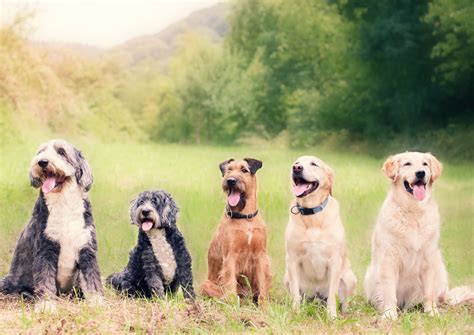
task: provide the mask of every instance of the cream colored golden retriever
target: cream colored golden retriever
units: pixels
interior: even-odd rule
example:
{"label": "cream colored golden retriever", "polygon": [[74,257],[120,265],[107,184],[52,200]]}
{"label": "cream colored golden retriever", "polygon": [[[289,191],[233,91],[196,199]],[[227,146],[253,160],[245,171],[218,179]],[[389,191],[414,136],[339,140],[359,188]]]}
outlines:
{"label": "cream colored golden retriever", "polygon": [[321,160],[312,156],[304,156],[297,159],[292,168],[291,178],[295,197],[291,204],[290,210],[291,212],[285,236],[286,252],[286,270],[284,282],[291,296],[294,309],[299,309],[302,294],[309,298],[318,298],[327,299],[327,311],[329,318],[337,317],[336,294],[340,299],[342,312],[346,309],[348,297],[354,293],[357,281],[351,268],[347,253],[344,228],[341,221],[338,202],[332,195],[332,188],[334,180],[334,173],[330,167]]}
{"label": "cream colored golden retriever", "polygon": [[422,303],[425,311],[431,315],[438,315],[437,303],[445,301],[453,304],[473,298],[472,291],[466,287],[454,289],[450,292],[448,288],[448,276],[438,244],[440,233],[440,218],[437,204],[432,195],[433,184],[442,172],[442,164],[430,153],[408,152],[388,157],[383,166],[383,172],[391,181],[391,188],[380,211],[372,238],[372,258],[365,277],[365,291],[370,302],[375,305],[385,318],[397,319],[397,308],[408,308]]}

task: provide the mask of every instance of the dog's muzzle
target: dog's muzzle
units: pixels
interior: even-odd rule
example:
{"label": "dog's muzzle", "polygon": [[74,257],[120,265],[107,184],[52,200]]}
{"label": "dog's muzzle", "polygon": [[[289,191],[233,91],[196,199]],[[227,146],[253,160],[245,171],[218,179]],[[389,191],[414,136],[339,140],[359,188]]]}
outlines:
{"label": "dog's muzzle", "polygon": [[41,159],[32,169],[32,176],[38,180],[42,190],[45,195],[53,191],[59,191],[65,182],[68,177],[61,171],[54,168],[49,161],[45,159]]}
{"label": "dog's muzzle", "polygon": [[416,179],[411,183],[407,181],[409,180],[405,180],[403,184],[407,192],[414,196],[417,200],[422,201],[425,199],[426,187],[425,176],[425,172],[423,171],[419,171],[415,173]]}
{"label": "dog's muzzle", "polygon": [[241,202],[244,196],[244,192],[239,186],[239,181],[237,178],[233,177],[229,177],[224,180],[223,185],[223,189],[226,193],[227,191],[228,199],[227,198],[229,207],[234,207],[238,206]]}
{"label": "dog's muzzle", "polygon": [[155,226],[156,222],[155,215],[151,209],[145,208],[146,209],[141,209],[139,213],[139,218],[138,222],[141,229],[146,232],[149,231]]}
{"label": "dog's muzzle", "polygon": [[301,171],[293,172],[293,176],[292,177],[294,185],[293,186],[292,190],[295,196],[300,198],[305,196],[315,191],[319,186],[319,181],[312,181],[310,182],[306,180],[302,177],[302,169]]}

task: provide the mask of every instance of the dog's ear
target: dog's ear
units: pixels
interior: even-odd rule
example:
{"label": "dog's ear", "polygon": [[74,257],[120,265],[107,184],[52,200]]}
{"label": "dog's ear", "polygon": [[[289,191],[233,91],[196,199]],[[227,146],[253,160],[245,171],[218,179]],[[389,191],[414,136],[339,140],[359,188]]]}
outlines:
{"label": "dog's ear", "polygon": [[386,176],[392,180],[392,182],[395,182],[398,176],[399,165],[398,158],[396,155],[391,155],[393,156],[388,157],[384,164],[383,165],[382,170],[385,175]]}
{"label": "dog's ear", "polygon": [[93,178],[91,169],[88,163],[85,159],[82,154],[78,149],[74,149],[77,165],[75,174],[77,183],[83,188],[85,192],[89,191],[91,187],[93,182]]}
{"label": "dog's ear", "polygon": [[443,165],[442,164],[435,156],[430,153],[427,153],[425,154],[430,162],[431,176],[431,182],[434,182],[441,174],[443,169]]}
{"label": "dog's ear", "polygon": [[161,222],[163,226],[172,227],[176,227],[176,222],[179,209],[177,205],[169,194],[164,192],[165,194],[164,200],[163,203],[163,208],[161,216]]}
{"label": "dog's ear", "polygon": [[328,179],[329,190],[329,194],[332,196],[332,190],[335,179],[335,174],[333,170],[328,165],[324,164],[324,169],[327,175]]}
{"label": "dog's ear", "polygon": [[136,224],[135,220],[136,220],[134,213],[134,210],[136,206],[138,198],[131,200],[129,206],[129,214],[132,226],[134,224]]}
{"label": "dog's ear", "polygon": [[255,159],[249,158],[244,158],[244,162],[245,161],[248,163],[251,174],[255,174],[263,165],[264,164],[260,161]]}
{"label": "dog's ear", "polygon": [[222,174],[222,176],[224,176],[227,165],[231,162],[235,160],[232,158],[230,159],[229,159],[219,164],[219,168]]}
{"label": "dog's ear", "polygon": [[32,173],[30,171],[29,175],[30,181],[31,186],[35,188],[39,188],[42,184],[41,179],[36,177],[33,177]]}

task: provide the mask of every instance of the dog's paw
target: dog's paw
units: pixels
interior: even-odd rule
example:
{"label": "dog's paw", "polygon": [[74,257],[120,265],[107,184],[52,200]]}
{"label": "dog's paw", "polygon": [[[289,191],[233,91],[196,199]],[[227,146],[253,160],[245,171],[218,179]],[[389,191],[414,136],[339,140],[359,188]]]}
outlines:
{"label": "dog's paw", "polygon": [[327,316],[329,320],[333,320],[337,318],[337,312],[336,307],[328,307],[327,312]]}
{"label": "dog's paw", "polygon": [[300,310],[301,303],[300,302],[300,298],[294,299],[293,300],[292,305],[292,309],[297,312],[301,311]]}
{"label": "dog's paw", "polygon": [[341,313],[343,313],[343,314],[347,312],[348,308],[348,303],[347,301],[343,301],[343,303],[342,301],[340,305],[341,307]]}
{"label": "dog's paw", "polygon": [[429,316],[434,317],[439,317],[439,311],[437,307],[435,306],[429,308],[425,308],[425,314],[426,312]]}
{"label": "dog's paw", "polygon": [[237,294],[230,291],[227,291],[222,297],[223,300],[231,304],[240,304],[240,298]]}
{"label": "dog's paw", "polygon": [[382,316],[382,320],[397,320],[398,316],[398,314],[396,308],[392,308],[385,310],[385,311]]}
{"label": "dog's paw", "polygon": [[91,295],[87,300],[88,305],[92,307],[101,307],[105,305],[105,301],[103,296],[99,294],[93,294],[95,295]]}
{"label": "dog's paw", "polygon": [[268,296],[261,294],[260,294],[257,299],[258,305],[259,307],[265,310],[267,307],[269,299]]}
{"label": "dog's paw", "polygon": [[36,303],[34,309],[35,313],[47,313],[54,314],[57,312],[57,308],[56,303],[50,300],[40,300],[40,301]]}

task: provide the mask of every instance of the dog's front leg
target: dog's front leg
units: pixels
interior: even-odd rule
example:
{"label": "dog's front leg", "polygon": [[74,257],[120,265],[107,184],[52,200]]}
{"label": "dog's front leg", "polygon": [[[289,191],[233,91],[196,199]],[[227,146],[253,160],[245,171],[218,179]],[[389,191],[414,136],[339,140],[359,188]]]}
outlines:
{"label": "dog's front leg", "polygon": [[191,266],[187,267],[183,267],[179,275],[180,279],[180,284],[183,291],[184,298],[187,299],[191,299],[191,300],[195,298],[195,294],[193,286],[193,279],[191,270]]}
{"label": "dog's front leg", "polygon": [[220,276],[222,285],[223,285],[226,291],[225,294],[228,295],[237,295],[236,261],[236,257],[232,254],[228,254],[223,261],[223,265]]}
{"label": "dog's front leg", "polygon": [[437,291],[435,283],[436,280],[435,275],[435,265],[428,260],[437,252],[434,252],[430,255],[425,256],[425,260],[427,263],[426,268],[422,271],[421,276],[423,287],[423,294],[424,298],[423,301],[424,309],[425,313],[429,313],[430,316],[438,316],[439,314],[437,307]]}
{"label": "dog's front leg", "polygon": [[57,290],[56,283],[58,260],[60,249],[59,244],[44,237],[42,237],[37,246],[32,267],[33,267],[33,281],[34,293],[39,300],[35,305],[35,312],[56,312],[56,304],[52,301],[56,299]]}
{"label": "dog's front leg", "polygon": [[339,255],[335,255],[330,259],[329,266],[329,289],[327,303],[327,314],[330,319],[334,319],[337,315],[337,304],[336,295],[338,291],[341,278],[341,273],[342,259]]}
{"label": "dog's front leg", "polygon": [[256,272],[258,288],[259,295],[258,296],[258,300],[259,306],[263,306],[269,297],[269,287],[271,279],[269,260],[265,252],[258,258],[258,260]]}
{"label": "dog's front leg", "polygon": [[104,305],[103,294],[103,289],[100,276],[100,272],[97,261],[96,256],[96,248],[94,248],[92,244],[82,249],[79,254],[79,258],[78,262],[80,274],[80,287],[89,303],[93,305]]}
{"label": "dog's front leg", "polygon": [[301,301],[301,297],[299,283],[299,279],[298,264],[296,255],[287,254],[286,259],[288,278],[289,289],[290,295],[292,299],[292,308],[295,310],[299,310]]}
{"label": "dog's front leg", "polygon": [[147,283],[149,288],[153,294],[160,298],[164,297],[165,292],[164,291],[164,286],[162,280],[159,275],[159,271],[156,264],[155,257],[151,248],[148,248],[143,251],[142,256],[143,268],[145,275],[145,279]]}
{"label": "dog's front leg", "polygon": [[398,267],[394,261],[389,258],[382,259],[380,266],[381,268],[379,274],[380,291],[382,300],[381,305],[382,310],[383,314],[382,319],[388,319],[395,320],[398,318],[397,309],[397,299],[396,295],[398,279]]}

